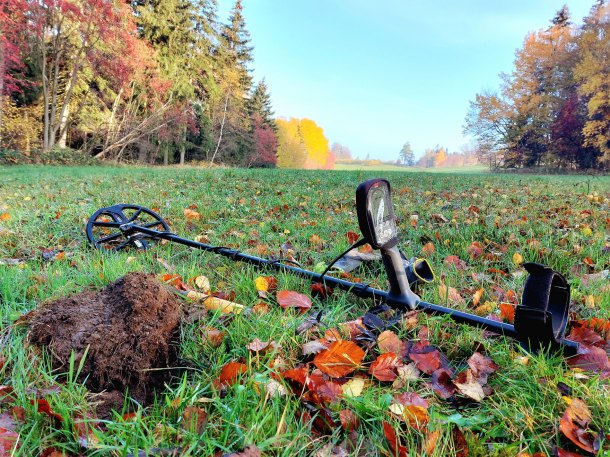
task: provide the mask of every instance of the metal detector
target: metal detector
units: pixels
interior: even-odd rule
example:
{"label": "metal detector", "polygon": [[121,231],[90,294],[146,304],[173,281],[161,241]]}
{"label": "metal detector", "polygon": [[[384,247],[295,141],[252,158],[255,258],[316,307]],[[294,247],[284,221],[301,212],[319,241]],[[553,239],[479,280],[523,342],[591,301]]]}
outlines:
{"label": "metal detector", "polygon": [[390,183],[384,179],[372,179],[359,184],[356,193],[356,207],[359,225],[363,237],[356,245],[368,243],[375,249],[379,249],[390,287],[388,291],[378,290],[366,284],[352,282],[326,275],[328,269],[321,274],[279,261],[252,256],[228,247],[214,246],[183,238],[170,231],[169,226],[158,214],[144,207],[131,204],[119,204],[100,209],[93,214],[86,225],[87,239],[98,250],[117,251],[130,247],[146,249],[151,241],[166,240],[216,254],[267,269],[292,273],[302,277],[350,292],[362,298],[372,298],[377,303],[383,303],[384,308],[376,307],[377,311],[389,308],[396,310],[396,317],[389,322],[385,321],[374,312],[366,314],[364,322],[367,326],[380,328],[398,320],[404,311],[417,309],[433,315],[445,315],[455,321],[516,339],[531,350],[546,349],[563,349],[566,355],[575,354],[579,344],[565,338],[570,300],[570,287],[563,275],[544,265],[528,262],[523,266],[529,274],[525,286],[520,305],[516,308],[514,325],[509,324],[431,303],[424,302],[411,288],[413,284],[430,282],[435,275],[428,262],[422,259],[407,259],[398,248],[398,233],[392,204]]}

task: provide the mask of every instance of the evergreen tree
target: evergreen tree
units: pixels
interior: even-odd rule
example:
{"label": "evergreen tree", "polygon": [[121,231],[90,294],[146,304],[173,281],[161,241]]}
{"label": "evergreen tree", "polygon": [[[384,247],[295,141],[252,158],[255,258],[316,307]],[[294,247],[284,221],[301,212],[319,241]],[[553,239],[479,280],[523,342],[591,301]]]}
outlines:
{"label": "evergreen tree", "polygon": [[255,86],[247,105],[248,113],[250,117],[255,114],[259,114],[261,116],[263,125],[269,126],[274,132],[277,132],[277,126],[274,119],[274,113],[271,104],[271,100],[266,83],[264,78]]}

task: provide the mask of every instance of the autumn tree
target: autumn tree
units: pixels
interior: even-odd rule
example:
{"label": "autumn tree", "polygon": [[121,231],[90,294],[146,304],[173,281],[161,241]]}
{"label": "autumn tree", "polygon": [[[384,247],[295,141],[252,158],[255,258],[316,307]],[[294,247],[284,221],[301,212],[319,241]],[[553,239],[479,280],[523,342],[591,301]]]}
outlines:
{"label": "autumn tree", "polygon": [[277,162],[278,167],[283,168],[304,169],[307,159],[307,152],[300,126],[299,120],[295,118],[289,119],[277,119],[276,122],[278,133]]}
{"label": "autumn tree", "polygon": [[277,159],[276,153],[277,147],[277,126],[273,117],[273,110],[271,104],[271,100],[264,78],[254,88],[251,96],[247,103],[247,109],[250,120],[250,133],[252,140],[252,149],[247,153],[246,162],[248,166],[271,167],[276,165]]}
{"label": "autumn tree", "polygon": [[337,142],[332,143],[330,151],[336,160],[352,160],[352,155],[351,151],[348,147],[341,144]]}
{"label": "autumn tree", "polygon": [[584,145],[593,148],[605,163],[610,163],[610,4],[602,1],[595,4],[585,21],[578,41],[579,53],[579,60],[574,71],[575,77],[579,84],[578,92],[584,99],[586,103],[586,118],[582,131],[584,138]]}

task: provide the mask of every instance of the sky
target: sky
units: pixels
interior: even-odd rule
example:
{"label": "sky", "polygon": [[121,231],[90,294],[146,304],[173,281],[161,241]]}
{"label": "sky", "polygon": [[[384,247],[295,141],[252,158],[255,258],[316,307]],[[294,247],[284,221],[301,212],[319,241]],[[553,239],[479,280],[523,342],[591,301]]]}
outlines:
{"label": "sky", "polygon": [[[330,143],[337,142],[349,148],[354,157],[387,160],[396,160],[404,142],[409,142],[416,156],[421,156],[426,148],[445,146],[452,152],[459,150],[471,140],[463,136],[462,129],[470,101],[481,91],[498,89],[500,83],[499,74],[512,72],[515,50],[520,49],[528,32],[548,27],[556,12],[565,4],[569,7],[574,24],[580,24],[595,0],[436,0],[242,0],[244,16],[254,50],[253,75],[255,83],[265,77],[276,117],[312,118],[323,129]],[[219,0],[219,17],[224,20],[234,4],[234,0]]]}

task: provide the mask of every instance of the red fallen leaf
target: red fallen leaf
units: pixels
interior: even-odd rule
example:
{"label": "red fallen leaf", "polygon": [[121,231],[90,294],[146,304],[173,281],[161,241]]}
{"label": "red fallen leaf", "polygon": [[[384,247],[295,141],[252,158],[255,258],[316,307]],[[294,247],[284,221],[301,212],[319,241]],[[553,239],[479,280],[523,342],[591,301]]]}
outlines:
{"label": "red fallen leaf", "polygon": [[360,427],[360,420],[358,416],[354,412],[350,410],[344,409],[339,412],[340,420],[342,428],[346,431],[350,432]]}
{"label": "red fallen leaf", "polygon": [[500,315],[501,319],[506,322],[513,324],[514,322],[515,310],[515,306],[512,305],[507,303],[500,303],[499,305]]}
{"label": "red fallen leaf", "polygon": [[488,376],[498,370],[499,366],[490,358],[483,355],[476,351],[468,360],[468,364],[472,371],[472,373],[477,380],[482,385],[486,384]]}
{"label": "red fallen leaf", "polygon": [[496,274],[507,277],[510,276],[508,273],[500,269],[494,268],[489,268],[487,271],[492,274]]}
{"label": "red fallen leaf", "polygon": [[432,349],[421,353],[413,353],[409,354],[409,358],[413,361],[418,369],[423,372],[427,374],[431,374],[437,370],[441,367],[441,355],[439,351],[434,348],[430,348]]}
{"label": "red fallen leaf", "polygon": [[295,382],[301,386],[305,385],[307,378],[309,374],[309,370],[307,366],[303,366],[303,367],[291,369],[284,372],[282,375],[285,379],[290,380]]}
{"label": "red fallen leaf", "polygon": [[183,281],[181,276],[177,274],[171,274],[167,273],[169,274],[164,274],[162,277],[163,282],[164,282],[169,285],[179,288],[183,285]]}
{"label": "red fallen leaf", "polygon": [[340,385],[331,381],[326,381],[318,385],[318,383],[315,384],[315,392],[319,398],[321,402],[327,404],[334,403],[340,400],[343,394],[342,389]]}
{"label": "red fallen leaf", "polygon": [[39,457],[65,457],[65,454],[61,451],[58,450],[53,447],[43,450]]}
{"label": "red fallen leaf", "polygon": [[128,413],[124,413],[122,417],[123,421],[129,421],[133,420],[137,418],[137,412],[132,412]]}
{"label": "red fallen leaf", "polygon": [[52,410],[47,400],[45,399],[37,399],[35,400],[31,399],[30,402],[31,405],[37,404],[37,411],[41,413],[47,414],[49,416],[54,418],[59,421],[63,421],[63,417],[59,414],[53,411]]}
{"label": "red fallen leaf", "polygon": [[357,242],[360,237],[359,234],[356,233],[352,231],[348,231],[346,235],[350,244],[353,244]]}
{"label": "red fallen leaf", "polygon": [[585,457],[580,454],[568,451],[565,450],[557,447],[558,448],[554,448],[554,457]]}
{"label": "red fallen leaf", "polygon": [[402,445],[400,441],[397,436],[396,432],[392,426],[388,422],[384,421],[382,422],[384,434],[393,452],[394,457],[407,457],[407,450],[406,446]]}
{"label": "red fallen leaf", "polygon": [[384,353],[387,352],[392,352],[396,354],[401,354],[404,346],[403,342],[399,338],[393,331],[389,330],[385,330],[378,336],[377,341],[380,352]]}
{"label": "red fallen leaf", "polygon": [[576,325],[572,325],[571,330],[567,338],[571,340],[587,346],[605,346],[605,340],[597,333],[589,327]]}
{"label": "red fallen leaf", "polygon": [[599,318],[592,318],[588,320],[575,320],[572,325],[580,325],[585,326],[592,329],[597,332],[603,335],[605,334],[608,335],[610,334],[610,320],[603,319]]}
{"label": "red fallen leaf", "polygon": [[451,376],[452,376],[450,371],[444,368],[440,368],[432,373],[432,381],[431,386],[435,393],[444,399],[448,399],[454,396],[456,392],[456,387],[453,383]]}
{"label": "red fallen leaf", "polygon": [[371,365],[369,368],[369,374],[373,375],[377,380],[392,382],[398,377],[397,368],[403,365],[402,361],[394,352],[386,352],[378,357]]}
{"label": "red fallen leaf", "polygon": [[467,252],[471,257],[471,258],[475,259],[483,254],[484,247],[483,246],[480,242],[476,241],[472,242],[466,250]]}
{"label": "red fallen leaf", "polygon": [[610,362],[604,349],[594,346],[579,345],[578,350],[576,355],[567,359],[568,364],[572,367],[594,372],[602,372],[610,370]]}
{"label": "red fallen leaf", "polygon": [[219,382],[227,386],[231,386],[236,383],[238,379],[241,375],[247,371],[247,366],[242,363],[231,361],[222,367],[221,372],[219,378]]}
{"label": "red fallen leaf", "polygon": [[452,432],[455,453],[454,456],[457,457],[468,457],[468,449],[466,440],[462,432],[457,425],[454,425]]}
{"label": "red fallen leaf", "polygon": [[283,290],[276,293],[276,298],[280,306],[285,309],[290,308],[298,308],[304,310],[311,308],[312,304],[311,299],[307,296],[294,291]]}
{"label": "red fallen leaf", "polygon": [[328,349],[316,355],[313,362],[316,367],[326,374],[332,377],[342,377],[355,371],[359,366],[365,354],[363,350],[353,342],[344,340],[339,340],[330,344]]}
{"label": "red fallen leaf", "polygon": [[98,423],[96,420],[88,416],[84,417],[81,415],[76,415],[73,421],[74,433],[77,441],[82,448],[88,448],[90,444],[90,440],[95,441],[95,436],[93,433],[93,429]]}
{"label": "red fallen leaf", "polygon": [[333,289],[330,287],[318,282],[314,282],[310,287],[310,292],[313,297],[318,297],[324,299],[330,297],[333,293]]}
{"label": "red fallen leaf", "polygon": [[560,430],[567,438],[579,447],[584,450],[591,453],[595,453],[594,444],[595,438],[591,433],[586,431],[591,421],[591,412],[585,403],[578,399],[571,399],[568,407],[560,420]]}
{"label": "red fallen leaf", "polygon": [[457,256],[454,255],[450,255],[445,258],[443,262],[446,268],[447,267],[448,268],[452,266],[455,267],[459,272],[468,268],[466,263]]}
{"label": "red fallen leaf", "polygon": [[365,328],[361,318],[359,318],[354,320],[346,322],[340,324],[340,329],[347,334],[349,334],[350,339],[354,339],[361,335]]}

